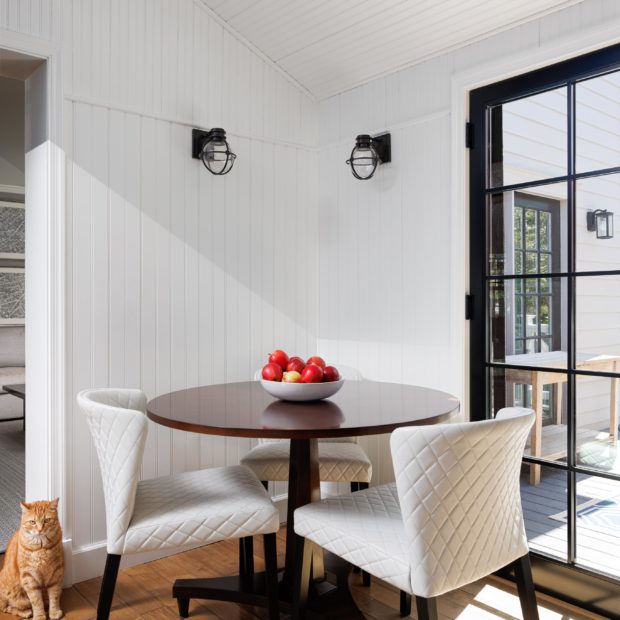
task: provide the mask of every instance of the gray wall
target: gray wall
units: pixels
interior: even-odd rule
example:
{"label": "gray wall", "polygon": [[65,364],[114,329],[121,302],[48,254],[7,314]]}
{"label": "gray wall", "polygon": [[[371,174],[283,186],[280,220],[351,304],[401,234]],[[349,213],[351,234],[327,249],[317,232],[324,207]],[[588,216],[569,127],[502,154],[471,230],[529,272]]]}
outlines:
{"label": "gray wall", "polygon": [[24,82],[0,76],[0,185],[24,186],[24,136],[25,132],[24,123]]}

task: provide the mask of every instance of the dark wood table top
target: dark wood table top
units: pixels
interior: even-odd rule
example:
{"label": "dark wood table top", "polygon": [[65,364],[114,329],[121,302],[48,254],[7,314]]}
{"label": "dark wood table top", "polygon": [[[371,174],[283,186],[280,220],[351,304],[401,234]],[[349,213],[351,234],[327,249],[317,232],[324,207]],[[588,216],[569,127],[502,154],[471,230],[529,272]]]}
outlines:
{"label": "dark wood table top", "polygon": [[10,384],[8,385],[3,385],[2,388],[4,391],[20,398],[25,398],[25,392],[26,388],[25,384]]}
{"label": "dark wood table top", "polygon": [[156,423],[172,428],[206,434],[245,437],[302,439],[371,435],[392,432],[396,427],[447,422],[459,409],[459,399],[444,392],[424,387],[393,383],[347,380],[338,393],[326,400],[300,403],[277,400],[266,392],[258,381],[219,384],[188,389],[162,395],[150,401],[147,407],[148,417]]}

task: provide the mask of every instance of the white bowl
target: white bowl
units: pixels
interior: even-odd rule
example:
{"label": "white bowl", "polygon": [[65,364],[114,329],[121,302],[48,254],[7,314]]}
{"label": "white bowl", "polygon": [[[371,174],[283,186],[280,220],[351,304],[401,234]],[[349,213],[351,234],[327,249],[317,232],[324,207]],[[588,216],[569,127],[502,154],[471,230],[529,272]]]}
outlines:
{"label": "white bowl", "polygon": [[344,379],[332,382],[310,383],[288,383],[284,382],[268,381],[261,378],[260,381],[264,389],[271,395],[281,400],[294,401],[313,401],[327,398],[338,392],[344,383]]}

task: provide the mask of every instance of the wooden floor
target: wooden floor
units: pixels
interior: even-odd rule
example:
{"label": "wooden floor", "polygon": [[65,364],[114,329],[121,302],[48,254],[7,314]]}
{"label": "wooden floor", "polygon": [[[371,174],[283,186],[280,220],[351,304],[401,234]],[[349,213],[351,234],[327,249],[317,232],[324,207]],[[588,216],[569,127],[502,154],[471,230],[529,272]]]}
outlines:
{"label": "wooden floor", "polygon": [[[171,597],[171,584],[175,578],[234,574],[237,570],[237,541],[226,541],[120,571],[118,579],[111,620],[173,620],[178,618],[176,603]],[[522,618],[518,598],[512,584],[495,578],[488,578],[439,598],[439,619],[480,620],[499,618],[505,620]],[[353,593],[359,606],[370,620],[396,620],[400,617],[398,613],[398,592],[374,579],[371,588],[361,587],[358,575],[351,575]],[[75,585],[63,593],[62,606],[68,620],[93,620],[101,579],[93,579]],[[216,620],[253,620],[266,618],[265,610],[218,602],[192,601],[190,608],[190,618]],[[539,595],[540,620],[580,620],[601,618]],[[278,541],[279,563],[283,564],[284,530],[281,530]],[[262,568],[262,546],[257,540],[255,547],[257,569]],[[0,620],[15,620],[15,616],[0,613]]]}

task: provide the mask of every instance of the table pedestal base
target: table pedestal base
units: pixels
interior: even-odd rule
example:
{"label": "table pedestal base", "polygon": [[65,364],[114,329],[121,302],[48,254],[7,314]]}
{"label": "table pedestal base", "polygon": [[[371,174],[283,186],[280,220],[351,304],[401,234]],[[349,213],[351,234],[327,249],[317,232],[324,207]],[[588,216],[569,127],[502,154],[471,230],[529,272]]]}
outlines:
{"label": "table pedestal base", "polygon": [[[268,606],[264,571],[247,576],[236,576],[196,579],[177,579],[173,587],[173,597],[177,599],[180,617],[186,618],[191,616],[189,608],[191,599],[219,600],[252,606],[264,607]],[[364,616],[357,606],[352,596],[348,583],[351,565],[331,554],[325,554],[325,566],[331,578],[314,582],[309,597],[306,616],[309,620],[328,619],[365,620]],[[280,612],[292,614],[292,592],[285,581],[280,580]]]}

